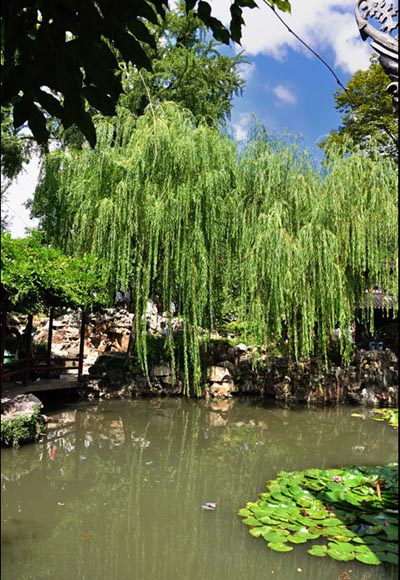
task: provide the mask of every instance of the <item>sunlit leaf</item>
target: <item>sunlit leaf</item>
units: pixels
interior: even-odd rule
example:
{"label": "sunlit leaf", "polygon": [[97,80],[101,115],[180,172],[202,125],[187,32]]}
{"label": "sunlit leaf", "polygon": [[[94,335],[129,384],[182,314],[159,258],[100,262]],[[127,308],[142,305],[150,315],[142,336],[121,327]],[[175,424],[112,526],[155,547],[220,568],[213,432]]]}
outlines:
{"label": "sunlit leaf", "polygon": [[377,555],[373,552],[371,551],[367,553],[357,554],[356,553],[355,557],[357,560],[366,564],[377,565],[381,563],[381,561]]}
{"label": "sunlit leaf", "polygon": [[325,557],[327,554],[327,547],[325,546],[315,545],[310,549],[306,551],[311,555],[321,557]]}
{"label": "sunlit leaf", "polygon": [[288,552],[294,549],[292,548],[294,547],[289,546],[286,544],[278,542],[269,542],[268,545],[268,547],[275,551],[284,552]]}

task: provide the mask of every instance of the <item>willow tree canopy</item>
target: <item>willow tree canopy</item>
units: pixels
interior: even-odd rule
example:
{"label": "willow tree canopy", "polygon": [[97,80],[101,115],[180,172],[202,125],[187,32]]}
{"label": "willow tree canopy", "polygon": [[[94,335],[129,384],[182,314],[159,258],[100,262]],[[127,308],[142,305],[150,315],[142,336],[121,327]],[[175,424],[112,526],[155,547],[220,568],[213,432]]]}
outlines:
{"label": "willow tree canopy", "polygon": [[[338,323],[343,329],[350,324],[359,301],[369,283],[378,284],[397,295],[397,168],[388,159],[368,157],[358,151],[347,157],[332,153],[322,172],[314,167],[308,156],[294,145],[285,145],[268,137],[263,129],[255,131],[245,150],[240,153],[230,138],[206,126],[195,124],[189,113],[168,102],[160,107],[150,107],[135,127],[129,116],[121,114],[113,123],[102,121],[97,128],[99,139],[95,150],[86,149],[76,154],[57,152],[47,155],[33,207],[35,215],[40,216],[49,241],[77,257],[90,252],[105,264],[102,273],[110,289],[131,286],[135,313],[144,313],[148,298],[157,292],[164,304],[178,300],[184,321],[184,342],[186,346],[186,370],[193,369],[191,380],[195,387],[199,379],[199,329],[213,330],[225,314],[234,312],[247,326],[258,341],[266,344],[281,339],[283,325],[287,331],[290,350],[297,356],[315,351],[326,353],[329,334]],[[145,354],[144,321],[137,315],[137,348]]]}

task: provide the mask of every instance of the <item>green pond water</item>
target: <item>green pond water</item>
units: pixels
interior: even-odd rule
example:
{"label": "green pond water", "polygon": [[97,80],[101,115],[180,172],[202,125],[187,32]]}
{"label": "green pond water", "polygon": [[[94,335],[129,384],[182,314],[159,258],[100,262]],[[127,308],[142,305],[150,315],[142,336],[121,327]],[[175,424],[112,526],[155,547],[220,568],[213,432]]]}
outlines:
{"label": "green pond water", "polygon": [[[2,579],[7,580],[250,580],[257,579],[288,580],[369,580],[397,578],[397,567],[392,565],[369,566],[355,561],[342,562],[307,555],[308,544],[296,545],[291,553],[278,553],[268,549],[264,540],[253,538],[237,513],[249,501],[255,501],[278,472],[352,465],[377,465],[398,461],[397,431],[388,425],[371,419],[370,411],[363,408],[342,406],[331,408],[284,408],[254,399],[211,401],[164,398],[72,403],[45,411],[50,418],[46,435],[39,443],[1,451],[2,471]],[[216,510],[204,510],[201,506],[208,502],[216,502]],[[357,412],[363,417],[351,417]]]}

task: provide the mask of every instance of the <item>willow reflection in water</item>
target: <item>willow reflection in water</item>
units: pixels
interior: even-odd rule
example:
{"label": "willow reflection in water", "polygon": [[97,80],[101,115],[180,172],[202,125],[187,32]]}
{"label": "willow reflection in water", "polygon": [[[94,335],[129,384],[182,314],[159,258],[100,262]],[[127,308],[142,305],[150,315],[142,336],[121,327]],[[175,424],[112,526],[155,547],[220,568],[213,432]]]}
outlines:
{"label": "willow reflection in water", "polygon": [[[343,407],[313,410],[300,410],[271,407],[260,402],[238,400],[214,402],[174,399],[101,402],[95,405],[82,403],[51,416],[47,436],[41,443],[14,450],[2,449],[2,558],[4,577],[14,580],[87,580],[241,580],[253,577],[283,579],[299,578],[338,579],[346,572],[352,580],[370,580],[395,578],[395,567],[385,566],[372,567],[356,562],[343,563],[312,557],[306,553],[308,546],[298,545],[291,553],[281,554],[268,550],[262,540],[252,538],[237,515],[238,510],[265,490],[267,480],[274,478],[278,472],[356,464],[373,465],[397,461],[397,434],[390,426],[370,420],[368,411]],[[207,502],[217,502],[217,509],[206,511],[200,507]],[[350,417],[353,412],[361,413],[365,418]]]}

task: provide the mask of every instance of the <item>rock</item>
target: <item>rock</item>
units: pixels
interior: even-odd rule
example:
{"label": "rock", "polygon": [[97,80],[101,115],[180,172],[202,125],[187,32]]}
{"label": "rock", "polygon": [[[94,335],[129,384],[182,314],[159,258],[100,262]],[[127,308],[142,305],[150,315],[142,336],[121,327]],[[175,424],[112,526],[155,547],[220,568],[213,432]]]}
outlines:
{"label": "rock", "polygon": [[12,398],[5,398],[1,399],[1,443],[5,445],[10,445],[17,446],[22,443],[25,443],[37,440],[41,432],[42,427],[47,419],[39,412],[43,405],[39,399],[32,394],[22,394]]}
{"label": "rock", "polygon": [[[215,333],[206,355],[206,381],[202,386],[204,394],[214,400],[224,400],[234,392],[269,397],[276,401],[325,404],[349,402],[358,404],[396,406],[398,397],[398,357],[395,351],[388,348],[382,351],[357,348],[349,366],[341,365],[336,358],[323,369],[320,360],[305,357],[296,362],[286,357],[269,354],[267,349],[254,345],[248,346],[242,342],[232,347],[232,342]],[[88,387],[87,392],[102,393],[104,383],[104,394],[119,391],[127,396],[155,394],[175,395],[183,393],[181,369],[177,367],[177,379],[172,377],[170,364],[159,360],[150,370],[150,385],[142,375],[142,371],[127,364],[127,354],[134,315],[123,310],[105,309],[90,315],[85,337],[85,351],[84,374],[90,373],[91,380],[104,379],[96,391]],[[78,356],[81,312],[70,311],[54,321],[52,352],[61,356]],[[162,332],[161,323],[177,334],[182,330],[182,320],[176,317],[171,318],[157,314],[151,302],[148,312],[149,333],[161,336]],[[48,318],[37,318],[33,325],[38,329],[33,338],[34,342],[47,342]],[[23,328],[26,324],[26,317],[13,317],[14,326]],[[107,355],[117,355],[122,358],[115,360],[115,366],[103,363]],[[396,345],[397,326],[393,326],[391,344]],[[124,385],[132,385],[132,391],[125,389]],[[257,357],[257,367],[253,364]]]}
{"label": "rock", "polygon": [[170,365],[166,363],[161,363],[163,364],[155,365],[153,366],[150,373],[152,377],[167,377],[171,376],[172,373]]}
{"label": "rock", "polygon": [[39,409],[44,408],[42,403],[34,394],[22,394],[12,398],[5,398],[1,399],[1,419],[8,420],[22,416],[27,416],[31,417],[39,406]]}
{"label": "rock", "polygon": [[218,413],[225,413],[229,411],[235,403],[235,401],[231,398],[226,398],[222,399],[210,399],[208,405],[207,405],[210,409],[212,411]]}
{"label": "rock", "polygon": [[226,368],[222,366],[210,366],[207,370],[207,379],[213,383],[217,382],[221,383],[228,380],[232,379],[230,371]]}
{"label": "rock", "polygon": [[237,353],[243,353],[247,351],[247,347],[244,343],[240,343],[234,347],[234,351]]}
{"label": "rock", "polygon": [[215,427],[221,427],[225,426],[228,422],[228,420],[227,416],[223,416],[222,414],[216,413],[211,413],[207,416],[207,420],[210,426]]}
{"label": "rock", "polygon": [[212,397],[219,398],[227,398],[232,396],[232,389],[233,381],[230,383],[222,383],[224,384],[217,383],[213,383],[209,388],[209,392]]}

